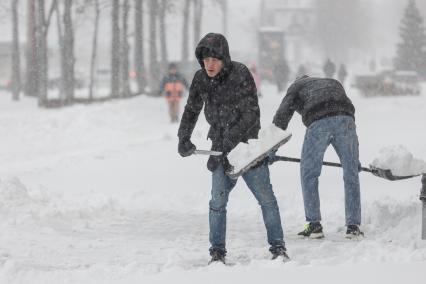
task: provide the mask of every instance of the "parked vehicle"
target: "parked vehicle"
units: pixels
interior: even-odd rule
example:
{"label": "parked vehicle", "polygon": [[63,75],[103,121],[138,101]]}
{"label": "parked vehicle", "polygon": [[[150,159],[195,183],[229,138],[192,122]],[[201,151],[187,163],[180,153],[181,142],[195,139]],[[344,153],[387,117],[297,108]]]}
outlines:
{"label": "parked vehicle", "polygon": [[359,75],[355,77],[355,87],[360,89],[365,96],[385,96],[408,95],[419,95],[421,90],[419,82],[419,77],[417,73],[413,71],[399,71],[390,70],[386,71],[383,71],[380,73],[372,75]]}

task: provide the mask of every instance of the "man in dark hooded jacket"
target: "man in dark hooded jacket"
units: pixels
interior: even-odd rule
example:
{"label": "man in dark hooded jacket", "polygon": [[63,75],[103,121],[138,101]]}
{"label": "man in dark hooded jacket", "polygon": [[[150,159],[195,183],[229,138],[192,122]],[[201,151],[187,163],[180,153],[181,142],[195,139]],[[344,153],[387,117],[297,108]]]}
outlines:
{"label": "man in dark hooded jacket", "polygon": [[[179,142],[178,151],[182,157],[191,155],[196,148],[190,139],[200,112],[203,107],[206,119],[210,126],[208,137],[212,142],[212,150],[224,152],[222,156],[210,156],[207,166],[212,173],[212,188],[209,215],[210,234],[209,239],[211,244],[210,251],[213,261],[223,261],[226,254],[225,242],[226,234],[226,208],[229,194],[236,184],[236,180],[229,178],[226,174],[229,164],[226,156],[238,143],[257,138],[260,127],[260,113],[255,83],[247,67],[239,62],[231,61],[228,45],[226,38],[222,34],[208,33],[199,43],[194,53],[201,67],[195,74],[190,87],[189,94],[178,132]],[[267,163],[263,163],[246,172],[242,177],[260,204],[267,233],[268,242],[274,259],[282,255],[284,259],[288,259],[286,252],[279,210],[269,177],[269,171]]]}
{"label": "man in dark hooded jacket", "polygon": [[324,153],[330,144],[334,147],[340,159],[343,169],[345,195],[346,233],[346,238],[352,238],[364,235],[359,228],[361,221],[360,186],[358,173],[359,161],[358,139],[356,131],[355,118],[355,109],[351,101],[347,96],[343,87],[337,80],[329,78],[313,78],[305,75],[299,78],[290,86],[275,115],[273,121],[276,126],[286,130],[295,111],[302,115],[302,120],[307,128],[302,150],[300,171],[305,212],[307,224],[305,229],[298,235],[313,238],[320,238],[324,237],[321,223],[320,202],[318,188],[318,181],[321,171]]}

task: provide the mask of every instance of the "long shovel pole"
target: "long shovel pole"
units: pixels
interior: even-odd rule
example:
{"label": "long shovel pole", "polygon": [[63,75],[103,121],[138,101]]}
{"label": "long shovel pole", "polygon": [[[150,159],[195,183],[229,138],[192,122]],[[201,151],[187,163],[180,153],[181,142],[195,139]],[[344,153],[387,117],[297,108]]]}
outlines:
{"label": "long shovel pole", "polygon": [[422,239],[425,240],[426,240],[426,174],[423,174],[422,177],[422,187],[420,197],[421,202],[422,200]]}
{"label": "long shovel pole", "polygon": [[[288,157],[281,156],[277,156],[274,158],[277,162],[278,160],[281,161],[297,162],[300,163],[301,161],[301,159]],[[340,167],[341,169],[342,165],[339,163],[329,162],[323,161],[322,164],[328,166],[336,167]],[[360,170],[364,171],[369,172],[371,173],[372,171],[371,169],[364,167],[360,167]]]}

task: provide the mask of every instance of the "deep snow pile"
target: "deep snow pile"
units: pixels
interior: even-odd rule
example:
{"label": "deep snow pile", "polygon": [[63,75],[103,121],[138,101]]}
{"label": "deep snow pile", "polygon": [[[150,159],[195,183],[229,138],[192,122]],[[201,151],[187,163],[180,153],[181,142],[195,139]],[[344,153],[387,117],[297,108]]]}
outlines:
{"label": "deep snow pile", "polygon": [[379,168],[384,169],[390,169],[394,175],[403,176],[426,174],[426,162],[420,159],[415,158],[409,151],[405,146],[399,145],[395,145],[386,147],[380,150],[378,157],[373,160],[372,165]]}
{"label": "deep snow pile", "polygon": [[[305,224],[298,164],[278,162],[271,166],[271,179],[280,208],[288,251],[292,261],[286,264],[270,260],[260,208],[241,179],[229,197],[227,247],[229,261],[236,264],[232,267],[208,266],[208,206],[211,177],[206,168],[207,157],[197,156],[182,158],[177,154],[177,125],[169,123],[166,105],[162,99],[142,97],[90,106],[76,106],[60,110],[37,109],[35,100],[24,98],[20,103],[12,103],[7,93],[0,96],[0,240],[0,283],[218,283],[256,283],[269,280],[308,283],[316,282],[339,283],[379,282],[396,283],[421,280],[426,262],[426,243],[420,239],[420,178],[391,182],[367,173],[360,173],[361,180],[364,240],[355,243],[345,239],[342,169],[324,167],[320,179],[320,195],[325,239],[317,241],[299,239],[295,236]],[[363,165],[370,163],[387,145],[403,145],[416,159],[424,160],[426,151],[424,124],[426,120],[426,96],[364,99],[350,88],[348,92],[357,109],[356,119],[360,145],[360,160]],[[269,125],[282,97],[276,93],[274,86],[265,85],[262,90],[264,96],[260,99],[262,126]],[[278,154],[299,157],[305,128],[296,114],[289,126],[293,138],[279,149]],[[209,149],[210,143],[206,138],[208,126],[201,116],[191,139],[198,148]],[[331,147],[325,154],[325,160],[339,161]]]}

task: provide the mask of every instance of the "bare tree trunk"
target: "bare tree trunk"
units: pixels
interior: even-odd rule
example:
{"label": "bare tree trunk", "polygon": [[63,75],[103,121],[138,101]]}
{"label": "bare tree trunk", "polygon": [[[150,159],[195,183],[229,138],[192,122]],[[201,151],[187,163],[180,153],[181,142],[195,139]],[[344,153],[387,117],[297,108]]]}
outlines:
{"label": "bare tree trunk", "polygon": [[168,62],[167,41],[166,34],[167,32],[165,22],[166,11],[168,4],[168,0],[161,0],[159,12],[159,22],[160,40],[161,60],[161,62],[162,70],[166,70]]}
{"label": "bare tree trunk", "polygon": [[129,0],[124,0],[123,6],[122,17],[122,24],[121,55],[121,60],[122,64],[121,68],[122,86],[122,97],[126,97],[130,96],[129,73],[129,45],[127,37],[128,35],[128,18],[130,7]]}
{"label": "bare tree trunk", "polygon": [[37,51],[38,57],[36,69],[37,71],[38,93],[38,106],[47,106],[47,94],[48,72],[47,44],[46,36],[47,32],[46,33],[45,11],[44,0],[37,0],[37,26],[36,30],[37,40]]}
{"label": "bare tree trunk", "polygon": [[94,76],[96,64],[97,56],[97,47],[98,33],[99,25],[100,13],[100,9],[99,0],[95,0],[95,21],[93,37],[92,42],[92,51],[90,68],[90,72],[89,93],[89,100],[92,101],[94,97],[93,92],[94,80]]}
{"label": "bare tree trunk", "polygon": [[143,38],[144,34],[143,27],[143,6],[144,0],[135,0],[135,12],[134,16],[135,24],[135,51],[134,58],[136,75],[138,87],[138,93],[143,93],[145,89],[146,83],[145,76],[146,72],[144,64],[144,51]]}
{"label": "bare tree trunk", "polygon": [[120,34],[119,21],[120,5],[119,0],[113,0],[112,13],[112,33],[111,66],[111,97],[118,97],[120,90]]}
{"label": "bare tree trunk", "polygon": [[196,47],[201,37],[201,30],[203,6],[203,1],[201,0],[193,0],[194,8],[194,13],[193,18],[194,22],[193,26],[194,36],[194,48]]}
{"label": "bare tree trunk", "polygon": [[72,20],[72,0],[64,0],[65,7],[64,8],[63,22],[64,24],[64,54],[65,58],[64,63],[65,70],[64,75],[64,89],[66,104],[72,103],[74,99],[74,87],[75,81],[74,66],[75,62],[74,51],[74,34]]}
{"label": "bare tree trunk", "polygon": [[65,94],[64,90],[65,86],[65,57],[64,38],[62,25],[60,7],[59,9],[59,5],[60,4],[56,5],[56,20],[57,24],[58,40],[60,52],[60,72],[61,72],[59,88],[59,96],[62,104],[63,103],[65,102]]}
{"label": "bare tree trunk", "polygon": [[27,0],[27,35],[26,58],[26,64],[25,87],[25,95],[36,96],[38,93],[37,68],[38,63],[37,60],[38,56],[37,53],[38,45],[37,47],[36,25],[37,18],[36,9],[36,0]]}
{"label": "bare tree trunk", "polygon": [[11,83],[12,97],[14,101],[19,101],[19,95],[21,90],[20,59],[19,33],[18,12],[18,8],[19,0],[12,0],[12,19],[13,33],[12,56],[12,76]]}
{"label": "bare tree trunk", "polygon": [[185,2],[183,10],[183,17],[182,38],[182,56],[181,60],[182,60],[183,69],[186,70],[188,65],[188,58],[189,52],[188,54],[189,30],[189,20],[190,4],[191,0],[185,0]]}
{"label": "bare tree trunk", "polygon": [[158,86],[159,78],[159,71],[157,59],[157,29],[158,5],[158,0],[149,0],[149,13],[150,17],[149,22],[149,30],[150,34],[149,45],[150,55],[149,53],[150,77],[150,82],[151,92],[155,92]]}

